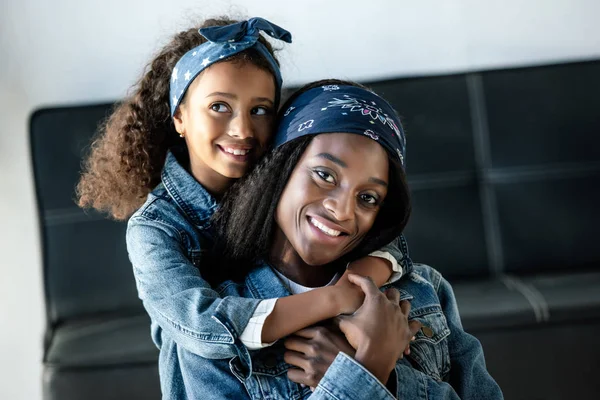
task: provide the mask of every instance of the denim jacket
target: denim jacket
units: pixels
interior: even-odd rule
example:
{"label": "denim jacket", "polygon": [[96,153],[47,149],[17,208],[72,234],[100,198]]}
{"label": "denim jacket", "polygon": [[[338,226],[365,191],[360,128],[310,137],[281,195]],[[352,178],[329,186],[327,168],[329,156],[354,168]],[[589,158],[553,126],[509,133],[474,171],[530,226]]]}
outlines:
{"label": "denim jacket", "polygon": [[[227,360],[212,360],[185,353],[183,362],[188,364],[186,370],[190,372],[185,390],[186,398],[201,399],[327,399],[331,400],[388,399],[482,399],[491,400],[503,398],[501,391],[486,369],[482,348],[478,340],[463,330],[451,286],[437,271],[427,265],[415,264],[413,270],[401,279],[391,285],[400,291],[401,299],[409,300],[412,305],[409,318],[419,320],[423,326],[411,344],[411,353],[397,362],[387,386],[378,381],[371,373],[350,357],[340,352],[314,391],[290,381],[286,374],[290,366],[282,359],[285,351],[281,341],[268,348],[250,352],[250,363],[242,362],[238,356]],[[226,281],[216,289],[221,296],[242,296],[255,299],[262,299],[287,296],[289,292],[269,265],[265,264],[250,272],[243,283]]]}
{"label": "denim jacket", "polygon": [[[197,398],[184,395],[189,378],[195,365],[187,362],[191,358],[231,360],[234,356],[246,369],[251,363],[250,351],[238,339],[262,298],[242,297],[219,293],[202,277],[208,255],[213,246],[210,219],[217,207],[217,201],[181,166],[187,162],[187,154],[179,149],[168,153],[161,177],[161,183],[148,197],[147,202],[129,219],[126,236],[128,253],[132,264],[139,297],[151,319],[151,334],[154,342],[160,350],[159,361],[159,371],[164,399],[178,399]],[[391,254],[401,263],[407,263],[398,247],[405,246],[405,242],[400,240],[384,249]]]}

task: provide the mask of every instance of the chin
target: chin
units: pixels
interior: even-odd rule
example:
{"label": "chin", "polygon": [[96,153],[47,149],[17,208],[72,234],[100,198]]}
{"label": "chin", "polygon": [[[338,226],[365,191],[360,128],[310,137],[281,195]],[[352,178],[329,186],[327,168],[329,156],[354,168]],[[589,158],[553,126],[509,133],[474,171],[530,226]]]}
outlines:
{"label": "chin", "polygon": [[308,265],[313,266],[319,266],[328,264],[333,262],[337,260],[343,256],[343,254],[337,255],[335,256],[319,254],[321,255],[314,255],[314,253],[308,252],[308,254],[304,256],[301,256],[302,260]]}

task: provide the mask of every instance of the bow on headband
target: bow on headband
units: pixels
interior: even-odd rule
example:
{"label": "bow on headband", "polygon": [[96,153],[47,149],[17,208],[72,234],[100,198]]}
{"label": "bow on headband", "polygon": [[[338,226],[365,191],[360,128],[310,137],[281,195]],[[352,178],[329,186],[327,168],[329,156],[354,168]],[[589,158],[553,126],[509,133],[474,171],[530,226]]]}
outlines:
{"label": "bow on headband", "polygon": [[276,86],[276,104],[278,100],[282,85],[282,79],[278,64],[265,46],[258,41],[261,30],[272,37],[288,43],[292,41],[291,33],[284,29],[262,18],[250,18],[252,19],[225,26],[217,26],[202,28],[198,31],[209,41],[192,49],[182,56],[175,66],[172,72],[170,87],[170,103],[171,117],[174,115],[191,82],[206,68],[215,63],[251,48],[256,49],[268,62],[275,76]]}

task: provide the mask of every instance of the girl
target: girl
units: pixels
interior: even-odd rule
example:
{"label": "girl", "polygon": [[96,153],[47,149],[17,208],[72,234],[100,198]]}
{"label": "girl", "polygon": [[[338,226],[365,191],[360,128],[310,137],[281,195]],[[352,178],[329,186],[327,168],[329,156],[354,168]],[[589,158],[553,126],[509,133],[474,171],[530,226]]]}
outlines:
{"label": "girl", "polygon": [[[404,227],[408,204],[403,183],[404,136],[400,123],[391,106],[375,94],[355,84],[339,81],[323,81],[303,87],[287,102],[276,132],[275,149],[227,195],[215,217],[226,254],[239,262],[255,260],[246,264],[246,277],[241,285],[226,281],[217,289],[222,296],[244,296],[250,298],[268,298],[312,290],[315,282],[327,282],[343,271],[345,257],[363,255],[387,242]],[[366,295],[365,302],[354,315],[337,317],[338,324],[348,343],[321,327],[305,329],[283,343],[252,354],[250,374],[244,373],[243,365],[235,359],[227,365],[219,361],[198,359],[195,368],[204,372],[198,378],[198,398],[230,398],[393,399],[502,399],[502,393],[486,370],[481,344],[463,330],[451,286],[432,267],[415,265],[411,271],[383,295],[370,280],[351,275],[350,280],[359,285]],[[411,335],[417,333],[407,358],[402,354]],[[322,233],[320,224],[340,233],[333,238]],[[307,387],[290,384],[285,372],[292,381],[317,387],[312,395]],[[323,375],[315,367],[325,365]],[[248,216],[247,209],[256,210]],[[298,369],[289,369],[289,363]]]}
{"label": "girl", "polygon": [[[249,363],[249,349],[261,348],[278,339],[319,321],[356,310],[362,302],[364,294],[344,277],[338,284],[302,295],[261,300],[236,297],[221,297],[211,286],[223,279],[225,268],[220,262],[207,269],[213,247],[210,220],[222,195],[235,180],[243,176],[268,147],[282,83],[280,72],[271,47],[260,35],[260,30],[277,39],[290,43],[291,33],[261,18],[253,18],[247,21],[208,20],[199,31],[193,29],[180,33],[156,57],[130,97],[118,106],[93,146],[78,188],[79,204],[109,212],[114,218],[124,219],[139,207],[128,223],[127,244],[140,297],[152,321],[152,338],[160,349],[159,368],[165,398],[178,398],[186,388],[185,358],[200,355],[209,358],[239,358]],[[369,276],[382,285],[389,277],[393,268],[399,276],[408,261],[398,249],[393,247],[351,264],[352,269]],[[326,235],[334,234],[322,226]]]}

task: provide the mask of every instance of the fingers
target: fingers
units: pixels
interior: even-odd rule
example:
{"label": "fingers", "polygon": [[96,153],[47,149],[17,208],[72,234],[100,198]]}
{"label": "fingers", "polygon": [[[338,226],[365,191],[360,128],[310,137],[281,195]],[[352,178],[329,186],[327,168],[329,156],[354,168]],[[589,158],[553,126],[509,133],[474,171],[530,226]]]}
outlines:
{"label": "fingers", "polygon": [[364,292],[366,296],[371,296],[379,294],[379,290],[371,278],[355,274],[348,274],[348,280],[353,283],[360,287],[363,292]]}
{"label": "fingers", "polygon": [[307,339],[311,339],[315,337],[317,333],[318,328],[314,327],[310,327],[308,328],[302,329],[294,333],[295,336],[298,336]]}
{"label": "fingers", "polygon": [[315,387],[318,383],[319,382],[314,383],[312,379],[309,379],[306,373],[301,369],[294,368],[290,368],[287,373],[288,378],[293,382],[304,385],[309,386],[314,385]]}
{"label": "fingers", "polygon": [[386,296],[392,303],[397,304],[400,302],[400,293],[397,289],[393,288],[388,288],[387,290],[386,288],[385,294]]}
{"label": "fingers", "polygon": [[310,364],[308,360],[300,353],[293,351],[286,351],[284,354],[284,361],[289,364],[298,368],[305,370],[309,368]]}
{"label": "fingers", "polygon": [[288,350],[289,350],[301,353],[306,353],[307,346],[307,342],[305,339],[298,337],[292,336],[285,339],[284,343],[284,347]]}
{"label": "fingers", "polygon": [[400,303],[400,307],[404,315],[408,316],[409,312],[410,312],[411,306],[410,302],[407,300],[402,300]]}
{"label": "fingers", "polygon": [[416,320],[412,320],[410,321],[409,322],[409,330],[412,337],[414,337],[419,330],[421,329],[422,325],[422,324],[420,321]]}

